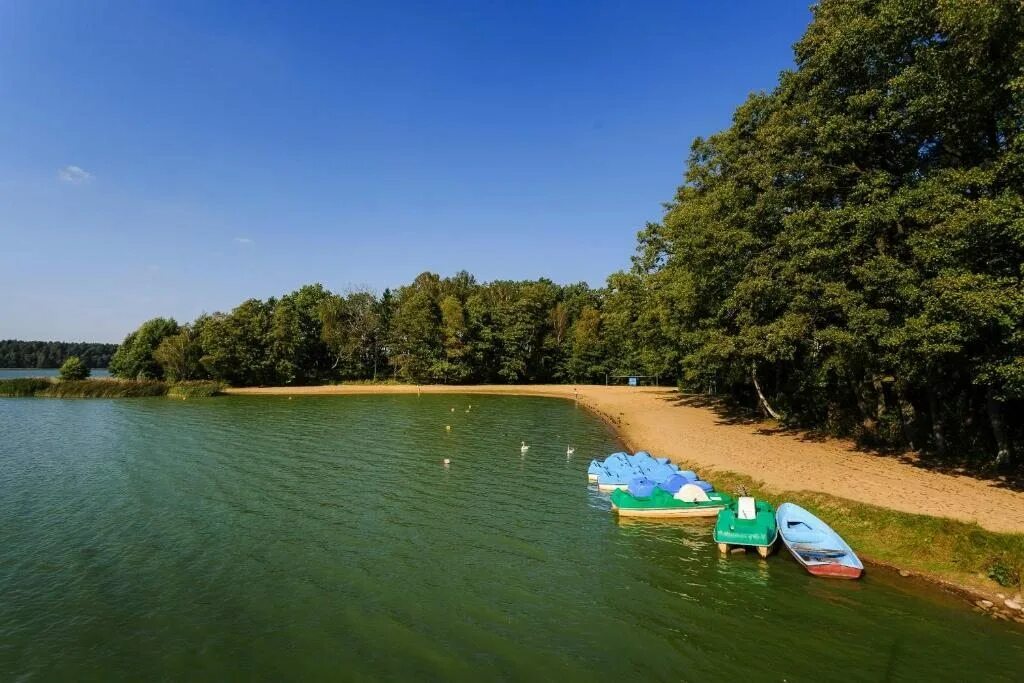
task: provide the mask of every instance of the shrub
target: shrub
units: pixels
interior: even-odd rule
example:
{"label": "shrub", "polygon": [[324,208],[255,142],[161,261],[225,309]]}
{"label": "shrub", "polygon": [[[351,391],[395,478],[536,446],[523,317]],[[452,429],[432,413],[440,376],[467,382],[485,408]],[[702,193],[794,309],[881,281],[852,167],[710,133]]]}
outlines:
{"label": "shrub", "polygon": [[89,377],[91,371],[78,356],[69,356],[61,366],[59,370],[60,379],[67,381],[83,380]]}
{"label": "shrub", "polygon": [[1022,578],[1020,569],[1014,567],[1009,563],[1000,558],[998,558],[992,561],[988,569],[988,576],[998,584],[1005,587],[1016,587],[1021,585]]}
{"label": "shrub", "polygon": [[195,381],[189,381],[179,382],[170,386],[167,395],[174,398],[198,398],[209,397],[220,395],[225,387],[225,383],[214,381],[199,380]]}

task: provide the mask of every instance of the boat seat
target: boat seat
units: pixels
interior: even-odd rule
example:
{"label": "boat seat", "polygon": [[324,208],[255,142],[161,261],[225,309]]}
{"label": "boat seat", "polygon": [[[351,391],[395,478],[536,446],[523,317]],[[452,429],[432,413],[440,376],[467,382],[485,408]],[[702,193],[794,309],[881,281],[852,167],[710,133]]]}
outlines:
{"label": "boat seat", "polygon": [[685,502],[706,502],[710,500],[707,494],[701,487],[689,483],[682,486],[674,496],[678,500]]}
{"label": "boat seat", "polygon": [[754,520],[756,517],[756,506],[754,497],[745,496],[738,499],[737,508],[737,518],[741,520]]}
{"label": "boat seat", "polygon": [[818,544],[825,540],[825,534],[811,530],[802,530],[786,530],[784,534],[785,538],[791,543],[804,544],[809,544],[811,545]]}

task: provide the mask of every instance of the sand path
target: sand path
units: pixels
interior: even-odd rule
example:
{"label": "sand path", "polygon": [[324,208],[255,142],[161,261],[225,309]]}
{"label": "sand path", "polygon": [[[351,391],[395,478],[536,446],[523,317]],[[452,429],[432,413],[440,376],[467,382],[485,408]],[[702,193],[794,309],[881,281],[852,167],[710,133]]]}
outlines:
{"label": "sand path", "polygon": [[1000,487],[996,483],[919,468],[898,459],[857,451],[851,442],[837,439],[810,440],[794,434],[774,432],[762,424],[730,421],[711,409],[694,405],[673,389],[556,385],[421,386],[397,385],[344,385],[334,386],[232,389],[229,393],[274,395],[412,393],[504,394],[550,396],[572,399],[578,395],[580,403],[611,420],[630,449],[642,449],[702,468],[728,470],[752,476],[776,490],[804,490],[817,491],[902,511],[972,521],[991,531],[1024,533],[1024,494]]}

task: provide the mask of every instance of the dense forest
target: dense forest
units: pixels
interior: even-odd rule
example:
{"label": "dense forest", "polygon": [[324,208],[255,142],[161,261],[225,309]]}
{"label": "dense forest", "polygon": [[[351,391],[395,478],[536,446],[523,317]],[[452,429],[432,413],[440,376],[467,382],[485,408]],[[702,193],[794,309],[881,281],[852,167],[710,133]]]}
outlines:
{"label": "dense forest", "polygon": [[[118,376],[180,380],[212,378],[238,385],[289,385],[345,380],[396,379],[402,381],[447,383],[604,382],[606,372],[621,368],[609,359],[608,339],[617,322],[611,317],[616,296],[583,284],[560,286],[548,280],[480,283],[463,271],[449,278],[424,272],[410,284],[378,296],[365,290],[336,295],[317,284],[265,301],[249,299],[227,313],[205,314],[187,326],[165,318],[150,320],[126,338],[111,363],[111,372]],[[628,329],[615,336],[629,337]]]}
{"label": "dense forest", "polygon": [[117,344],[75,342],[35,341],[0,340],[0,368],[58,368],[70,357],[77,355],[88,368],[106,368],[117,348]]}
{"label": "dense forest", "polygon": [[111,365],[122,376],[214,377],[236,384],[279,384],[387,378],[421,382],[593,382],[612,372],[657,375],[690,391],[723,395],[789,424],[856,436],[864,442],[1007,461],[1024,451],[1024,101],[1024,11],[1017,0],[823,0],[795,50],[795,68],[783,73],[773,91],[754,94],[736,110],[729,128],[693,143],[683,183],[660,221],[643,229],[631,271],[613,274],[603,289],[541,281],[478,283],[465,272],[445,279],[427,272],[394,292],[333,294],[314,284],[271,301],[248,300],[230,312],[207,315],[186,326],[164,318],[150,321],[127,339]]}

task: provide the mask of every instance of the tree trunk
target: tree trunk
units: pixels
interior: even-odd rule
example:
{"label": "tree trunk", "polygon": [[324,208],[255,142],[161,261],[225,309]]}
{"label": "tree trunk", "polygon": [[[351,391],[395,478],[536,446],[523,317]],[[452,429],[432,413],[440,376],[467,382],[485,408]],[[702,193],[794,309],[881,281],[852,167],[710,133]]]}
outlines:
{"label": "tree trunk", "polygon": [[939,413],[937,396],[933,387],[929,384],[927,391],[930,417],[932,424],[932,434],[935,445],[936,452],[940,455],[944,456],[947,452],[947,444],[941,417]]}
{"label": "tree trunk", "polygon": [[989,419],[997,447],[996,464],[1001,465],[1007,463],[1010,457],[1010,444],[1006,431],[1003,413],[1003,403],[997,398],[993,387],[989,386],[986,391],[986,402]]}
{"label": "tree trunk", "polygon": [[861,418],[860,423],[865,433],[874,437],[877,433],[877,422],[874,416],[874,411],[871,406],[865,391],[866,384],[863,380],[859,381],[849,380],[849,384],[850,390],[853,394]]}
{"label": "tree trunk", "polygon": [[751,364],[751,376],[752,382],[758,396],[760,404],[767,413],[773,418],[777,420],[781,420],[781,415],[773,409],[767,400],[759,384],[756,371],[756,364]]}
{"label": "tree trunk", "polygon": [[898,413],[900,420],[903,437],[910,449],[915,450],[914,435],[915,411],[912,403],[907,399],[903,389],[897,381],[894,388],[897,402],[899,408]]}
{"label": "tree trunk", "polygon": [[872,374],[871,382],[875,392],[876,404],[876,408],[875,412],[878,423],[883,425],[887,408],[884,384],[881,377],[876,374]]}

